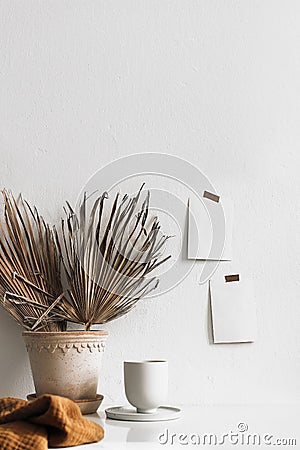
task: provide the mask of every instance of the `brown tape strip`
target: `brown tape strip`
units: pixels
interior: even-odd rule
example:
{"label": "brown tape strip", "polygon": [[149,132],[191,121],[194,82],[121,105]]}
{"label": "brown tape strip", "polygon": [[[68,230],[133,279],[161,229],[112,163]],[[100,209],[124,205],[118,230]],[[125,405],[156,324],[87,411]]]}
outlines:
{"label": "brown tape strip", "polygon": [[204,197],[209,199],[215,202],[219,202],[220,196],[217,195],[209,192],[208,191],[204,191],[203,196]]}
{"label": "brown tape strip", "polygon": [[225,276],[225,282],[239,281],[239,274],[234,274],[236,275],[229,275]]}

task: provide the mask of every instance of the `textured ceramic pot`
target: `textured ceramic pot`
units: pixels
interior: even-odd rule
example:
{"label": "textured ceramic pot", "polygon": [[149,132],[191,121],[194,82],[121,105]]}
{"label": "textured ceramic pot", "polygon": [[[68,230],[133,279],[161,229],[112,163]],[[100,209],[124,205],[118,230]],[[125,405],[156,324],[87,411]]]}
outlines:
{"label": "textured ceramic pot", "polygon": [[69,332],[23,332],[23,336],[29,356],[33,378],[37,396],[47,393],[63,396],[74,400],[85,399],[96,399],[100,369],[100,365],[108,333],[104,331],[80,332]]}
{"label": "textured ceramic pot", "polygon": [[124,377],[125,391],[127,399],[132,406],[136,407],[138,413],[154,413],[158,407],[162,405],[166,400],[168,389],[168,365],[167,361],[157,360],[139,361],[138,362],[130,361],[124,361]]}

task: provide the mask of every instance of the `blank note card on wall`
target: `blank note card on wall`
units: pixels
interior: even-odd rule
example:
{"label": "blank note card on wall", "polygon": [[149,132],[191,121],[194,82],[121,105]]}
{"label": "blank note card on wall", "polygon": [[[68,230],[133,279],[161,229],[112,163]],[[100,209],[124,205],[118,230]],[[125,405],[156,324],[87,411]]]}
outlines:
{"label": "blank note card on wall", "polygon": [[256,338],[256,310],[251,280],[245,279],[239,274],[230,274],[226,281],[225,275],[216,275],[209,283],[212,318],[213,336],[214,343],[226,343],[253,342]]}
{"label": "blank note card on wall", "polygon": [[211,260],[232,260],[232,240],[233,218],[233,205],[231,201],[205,191],[203,196],[198,199],[189,199],[188,253],[188,259]]}

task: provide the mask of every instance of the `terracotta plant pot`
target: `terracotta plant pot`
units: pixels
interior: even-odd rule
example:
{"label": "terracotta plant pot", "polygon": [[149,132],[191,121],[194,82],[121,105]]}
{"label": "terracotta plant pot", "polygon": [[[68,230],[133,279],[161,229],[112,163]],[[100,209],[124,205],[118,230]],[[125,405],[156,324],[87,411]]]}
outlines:
{"label": "terracotta plant pot", "polygon": [[104,331],[78,332],[73,332],[23,332],[23,336],[29,356],[33,378],[37,396],[47,393],[63,396],[74,400],[85,399],[92,399],[96,398],[101,361],[108,333]]}

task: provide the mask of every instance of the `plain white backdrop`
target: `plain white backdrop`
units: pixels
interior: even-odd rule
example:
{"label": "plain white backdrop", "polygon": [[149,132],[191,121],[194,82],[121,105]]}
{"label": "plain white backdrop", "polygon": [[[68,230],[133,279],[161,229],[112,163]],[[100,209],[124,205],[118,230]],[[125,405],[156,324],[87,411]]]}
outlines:
{"label": "plain white backdrop", "polygon": [[[74,202],[79,191],[92,172],[116,158],[137,152],[165,152],[187,159],[205,173],[220,191],[233,198],[235,207],[234,244],[235,263],[253,280],[258,319],[258,340],[253,344],[243,344],[214,346],[209,343],[207,287],[198,285],[199,268],[196,264],[182,284],[159,298],[144,301],[129,315],[104,327],[110,332],[99,389],[111,405],[123,403],[122,364],[123,359],[167,358],[170,366],[169,404],[299,403],[300,397],[300,226],[300,2],[296,0],[97,0],[93,1],[63,0],[0,0],[0,186],[20,192],[54,224],[59,219],[64,200]],[[23,396],[33,390],[27,356],[22,340],[20,327],[1,309],[0,316],[0,396]]]}

